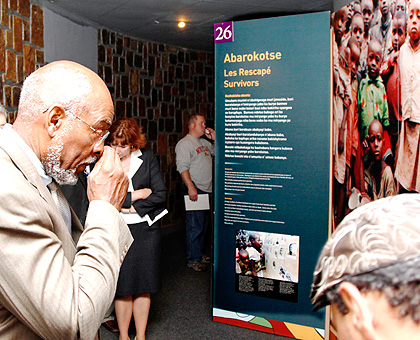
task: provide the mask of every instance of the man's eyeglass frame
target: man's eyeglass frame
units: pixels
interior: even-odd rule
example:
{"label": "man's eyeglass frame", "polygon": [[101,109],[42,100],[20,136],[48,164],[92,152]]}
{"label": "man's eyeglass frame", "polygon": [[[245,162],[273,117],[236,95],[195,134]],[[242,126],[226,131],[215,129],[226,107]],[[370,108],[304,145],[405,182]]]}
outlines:
{"label": "man's eyeglass frame", "polygon": [[109,131],[108,131],[104,134],[99,131],[93,127],[88,123],[78,116],[70,111],[66,109],[64,109],[65,114],[75,118],[80,121],[87,125],[90,129],[98,135],[99,139],[99,140],[96,141],[95,146],[99,146],[100,145],[106,140],[110,133]]}

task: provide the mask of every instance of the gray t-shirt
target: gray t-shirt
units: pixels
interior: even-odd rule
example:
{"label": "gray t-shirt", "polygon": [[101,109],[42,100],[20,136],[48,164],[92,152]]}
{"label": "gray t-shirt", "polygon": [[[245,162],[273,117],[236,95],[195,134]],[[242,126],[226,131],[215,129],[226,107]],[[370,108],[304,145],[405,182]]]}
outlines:
{"label": "gray t-shirt", "polygon": [[212,191],[212,154],[214,154],[214,145],[205,139],[202,138],[198,139],[188,134],[178,142],[175,149],[177,170],[180,174],[186,170],[189,170],[191,179],[197,187],[200,190],[211,193]]}

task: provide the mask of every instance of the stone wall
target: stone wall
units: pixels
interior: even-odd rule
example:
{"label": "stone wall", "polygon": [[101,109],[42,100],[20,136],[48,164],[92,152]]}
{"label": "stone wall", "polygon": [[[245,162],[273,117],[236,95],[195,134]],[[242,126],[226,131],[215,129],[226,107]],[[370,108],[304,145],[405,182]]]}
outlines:
{"label": "stone wall", "polygon": [[[181,191],[181,180],[175,166],[175,145],[187,132],[186,122],[190,114],[197,113],[203,114],[207,119],[209,126],[214,127],[214,113],[213,54],[193,51],[161,44],[137,40],[105,29],[98,29],[98,72],[107,84],[113,97],[117,117],[133,117],[139,122],[147,136],[148,146],[153,149],[159,159],[168,193],[168,209],[170,213],[163,220],[164,226],[182,222],[184,212]],[[8,121],[13,123],[17,110],[21,86],[25,77],[44,64],[43,8],[28,0],[1,0],[0,39],[0,102],[6,106],[9,114]]]}
{"label": "stone wall", "polygon": [[8,121],[13,122],[17,109],[21,86],[25,77],[32,72],[39,66],[44,64],[44,56],[43,49],[44,45],[43,34],[43,12],[42,8],[35,4],[31,4],[29,0],[1,0],[0,42],[0,74],[1,78],[0,95],[0,102],[5,105],[9,113]]}
{"label": "stone wall", "polygon": [[176,47],[133,39],[105,29],[99,29],[98,48],[99,62],[98,73],[104,80],[109,88],[114,100],[117,117],[133,117],[139,122],[147,136],[148,147],[152,148],[160,161],[161,169],[167,187],[168,195],[167,205],[169,213],[163,221],[163,225],[168,225],[181,223],[184,212],[181,191],[181,180],[175,165],[175,145],[187,132],[187,121],[189,116],[194,113],[203,114],[207,119],[209,126],[214,127],[214,113],[213,54],[191,51]]}

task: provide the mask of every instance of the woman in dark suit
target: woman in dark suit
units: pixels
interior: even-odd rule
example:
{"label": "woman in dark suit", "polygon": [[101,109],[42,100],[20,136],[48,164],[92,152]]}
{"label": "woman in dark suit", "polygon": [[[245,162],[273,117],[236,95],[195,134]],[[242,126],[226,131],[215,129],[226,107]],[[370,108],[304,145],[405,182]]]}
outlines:
{"label": "woman in dark suit", "polygon": [[130,184],[126,199],[121,213],[129,227],[134,238],[134,242],[128,252],[122,265],[118,281],[115,302],[115,310],[120,332],[120,340],[129,340],[128,331],[132,316],[134,316],[137,340],[145,340],[145,334],[150,306],[150,294],[156,292],[160,286],[160,219],[168,212],[165,208],[166,196],[166,187],[160,172],[158,161],[152,151],[144,148],[147,140],[135,120],[130,118],[116,120],[111,127],[108,142],[115,150],[119,156],[123,167],[130,180]]}

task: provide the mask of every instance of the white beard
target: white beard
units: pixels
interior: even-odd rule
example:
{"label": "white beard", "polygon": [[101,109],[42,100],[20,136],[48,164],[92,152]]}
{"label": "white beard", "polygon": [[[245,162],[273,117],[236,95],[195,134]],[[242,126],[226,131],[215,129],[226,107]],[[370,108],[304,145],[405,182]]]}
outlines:
{"label": "white beard", "polygon": [[98,157],[90,156],[81,162],[73,169],[62,169],[60,166],[61,155],[63,148],[62,143],[57,143],[55,146],[49,147],[47,151],[45,156],[42,161],[46,174],[53,178],[59,185],[74,185],[77,183],[78,177],[76,173],[76,170],[79,165],[83,164],[87,165],[93,163],[97,160]]}

